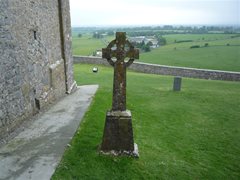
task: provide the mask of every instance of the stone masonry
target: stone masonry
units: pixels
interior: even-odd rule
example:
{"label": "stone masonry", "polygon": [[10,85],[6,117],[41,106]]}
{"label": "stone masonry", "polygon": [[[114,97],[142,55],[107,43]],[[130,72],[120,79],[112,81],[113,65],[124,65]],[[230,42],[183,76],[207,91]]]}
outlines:
{"label": "stone masonry", "polygon": [[22,121],[28,119],[48,104],[58,99],[64,95],[74,90],[76,85],[73,79],[71,44],[71,31],[69,7],[69,0],[0,0],[0,90],[0,141],[6,135],[22,123]]}
{"label": "stone masonry", "polygon": [[[151,74],[158,74],[163,75],[178,76],[182,77],[195,78],[213,80],[236,81],[240,81],[240,72],[223,71],[219,70],[213,70],[203,69],[191,68],[183,67],[169,66],[153,64],[139,62],[135,62],[128,68],[130,69],[139,72]],[[84,56],[74,56],[73,59],[74,59],[74,63],[78,63],[97,64],[108,65],[108,62],[101,58]]]}

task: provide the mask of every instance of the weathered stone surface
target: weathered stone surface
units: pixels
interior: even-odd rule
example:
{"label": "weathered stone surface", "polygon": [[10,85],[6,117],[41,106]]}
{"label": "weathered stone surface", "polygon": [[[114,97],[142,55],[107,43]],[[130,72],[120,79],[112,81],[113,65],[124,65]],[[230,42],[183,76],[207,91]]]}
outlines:
{"label": "weathered stone surface", "polygon": [[[41,108],[53,101],[63,96],[66,92],[70,93],[75,86],[74,84],[72,66],[71,41],[70,16],[69,11],[69,0],[54,0],[50,1],[44,0],[1,0],[0,7],[0,93],[0,107],[1,111],[0,122],[0,137],[13,129],[20,124],[22,120],[32,116],[38,109],[36,100],[39,100]],[[50,72],[51,66],[60,61],[62,62],[56,69]]]}
{"label": "weathered stone surface", "polygon": [[[194,68],[181,67],[152,64],[139,62],[135,62],[128,68],[130,69],[139,72],[153,74],[167,75],[193,78],[206,79],[215,80],[236,81],[240,81],[240,72],[225,71],[217,70],[200,69]],[[82,63],[97,64],[110,65],[104,59],[100,58],[93,57],[79,56],[74,56],[74,63]]]}
{"label": "weathered stone surface", "polygon": [[66,89],[67,93],[70,93],[76,90],[77,85],[73,77],[73,65],[72,48],[72,44],[71,25],[71,21],[70,14],[69,10],[70,10],[69,0],[58,0],[60,5],[59,8],[60,15],[60,20],[62,40],[62,45],[63,43],[62,50],[62,55],[64,62],[65,73]]}
{"label": "weathered stone surface", "polygon": [[[135,152],[137,146],[134,146],[132,123],[131,112],[128,110],[126,110],[126,68],[132,64],[134,60],[139,58],[139,53],[138,49],[134,49],[132,45],[126,38],[126,33],[122,32],[116,32],[116,39],[110,42],[106,49],[102,49],[103,54],[103,58],[107,59],[108,63],[114,67],[113,97],[112,100],[112,107],[111,111],[108,111],[106,116],[104,132],[102,142],[100,149],[101,153],[108,154],[119,155],[124,154],[138,157],[138,153]],[[125,58],[130,58],[126,63],[124,60]],[[116,61],[111,60],[115,56]]]}
{"label": "weathered stone surface", "polygon": [[182,78],[178,76],[176,77],[174,77],[173,87],[173,91],[180,91],[181,90],[181,86]]}
{"label": "weathered stone surface", "polygon": [[[116,39],[110,42],[107,48],[102,49],[103,54],[102,57],[107,59],[108,63],[114,67],[114,75],[113,88],[112,109],[114,111],[125,111],[126,109],[126,68],[130,66],[133,63],[134,59],[138,59],[139,57],[139,53],[138,49],[134,49],[134,48],[130,42],[126,39],[126,33],[122,32],[116,32]],[[125,58],[129,58],[129,59],[126,63],[124,60]],[[114,62],[111,58],[115,58],[118,59]],[[116,49],[113,48],[116,46]]]}
{"label": "weathered stone surface", "polygon": [[131,112],[129,111],[108,111],[106,117],[104,133],[101,148],[102,151],[109,151],[113,150],[118,151],[133,151],[134,149],[134,143],[133,136],[132,123]]}

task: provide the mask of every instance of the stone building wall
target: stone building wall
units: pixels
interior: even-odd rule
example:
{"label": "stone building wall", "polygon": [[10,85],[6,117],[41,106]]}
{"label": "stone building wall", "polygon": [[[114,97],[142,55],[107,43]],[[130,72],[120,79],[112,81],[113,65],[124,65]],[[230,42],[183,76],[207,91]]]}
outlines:
{"label": "stone building wall", "polygon": [[[128,68],[130,69],[139,72],[153,74],[169,75],[173,76],[177,76],[193,78],[206,79],[217,80],[236,81],[240,81],[240,72],[221,71],[217,70],[198,69],[194,68],[178,67],[172,66],[168,66],[152,64],[136,62],[135,62]],[[74,62],[77,63],[99,64],[105,65],[109,65],[107,61],[107,60],[100,58],[93,57],[79,56],[74,56]]]}
{"label": "stone building wall", "polygon": [[66,92],[70,93],[76,85],[73,79],[71,44],[71,35],[69,7],[69,0],[0,0],[0,90],[0,138],[12,131],[16,127],[24,120],[32,116],[48,104],[63,96]]}

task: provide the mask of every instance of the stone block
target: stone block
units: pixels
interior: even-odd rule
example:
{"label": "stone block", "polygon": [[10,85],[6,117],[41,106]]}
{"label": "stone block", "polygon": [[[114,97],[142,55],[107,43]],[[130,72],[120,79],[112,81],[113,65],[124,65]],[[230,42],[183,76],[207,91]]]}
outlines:
{"label": "stone block", "polygon": [[0,110],[0,119],[3,119],[4,115],[4,114],[2,110]]}
{"label": "stone block", "polygon": [[49,70],[50,68],[50,81],[51,87],[55,88],[58,87],[59,83],[60,82],[64,82],[64,69],[63,60],[59,60],[61,61],[58,61],[55,63],[51,65],[50,64]]}
{"label": "stone block", "polygon": [[137,149],[136,145],[134,145],[133,133],[132,122],[131,112],[128,110],[124,111],[108,111],[106,115],[106,118],[104,132],[102,142],[100,149],[103,153],[113,152],[118,155],[119,154],[126,154],[136,156],[138,156],[138,154],[135,150]]}
{"label": "stone block", "polygon": [[176,77],[174,77],[173,90],[174,91],[180,91],[181,90],[181,86],[182,78],[178,76]]}
{"label": "stone block", "polygon": [[[151,64],[139,62],[135,62],[128,68],[130,69],[139,72],[155,74],[166,75],[177,76],[193,78],[206,79],[218,80],[231,81],[240,81],[240,73],[238,72],[225,71],[213,70],[207,70],[209,69],[204,70],[200,69],[183,67],[170,66]],[[107,65],[109,64],[104,59],[93,57],[78,56],[74,56],[74,63],[100,64]]]}
{"label": "stone block", "polygon": [[[3,137],[6,129],[10,132],[15,129],[15,125],[20,124],[23,119],[26,120],[35,113],[34,109],[41,108],[63,96],[66,91],[66,79],[70,87],[73,83],[71,41],[66,39],[70,37],[71,30],[69,8],[69,0],[51,1],[35,1],[29,4],[29,0],[13,0],[10,4],[8,0],[3,0],[0,4],[0,47],[0,109],[2,110],[0,126],[4,126],[3,130],[0,130],[0,139]],[[64,61],[68,64],[66,74],[64,67]],[[65,80],[65,75],[67,76]]]}

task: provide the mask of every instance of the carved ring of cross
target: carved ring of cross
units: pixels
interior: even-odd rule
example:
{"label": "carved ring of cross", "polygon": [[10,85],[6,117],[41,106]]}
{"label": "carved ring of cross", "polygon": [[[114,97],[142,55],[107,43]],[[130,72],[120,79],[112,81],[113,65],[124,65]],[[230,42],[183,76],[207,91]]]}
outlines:
{"label": "carved ring of cross", "polygon": [[[124,42],[120,41],[117,40],[119,39],[114,39],[116,40],[111,41],[107,47],[108,48],[103,49],[103,57],[105,57],[109,63],[110,65],[114,66],[115,63],[116,62],[111,59],[114,57],[118,60],[115,61],[119,61],[125,63],[126,67],[130,66],[133,63],[134,59],[138,59],[138,55],[139,53],[138,49],[134,49],[134,47],[129,41],[125,39]],[[127,57],[131,58],[126,62],[123,60]],[[116,49],[115,47],[116,45]]]}

